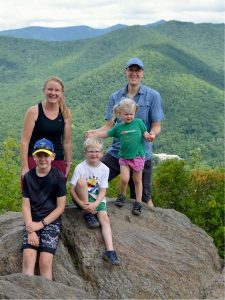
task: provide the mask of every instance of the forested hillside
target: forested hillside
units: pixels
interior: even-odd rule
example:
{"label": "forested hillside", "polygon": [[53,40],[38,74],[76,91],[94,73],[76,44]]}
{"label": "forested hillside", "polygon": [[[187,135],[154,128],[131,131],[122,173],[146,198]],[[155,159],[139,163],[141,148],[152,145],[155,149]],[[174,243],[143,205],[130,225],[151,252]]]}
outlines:
{"label": "forested hillside", "polygon": [[162,133],[155,142],[154,149],[155,153],[164,152],[178,155],[185,159],[189,158],[190,152],[199,148],[205,163],[212,165],[223,165],[223,88],[223,40],[224,24],[196,24],[171,21],[156,27],[146,28],[142,26],[134,26],[115,31],[103,36],[87,40],[64,42],[47,42],[4,37],[0,37],[0,91],[1,95],[0,130],[0,142],[4,141],[7,135],[11,133],[19,139],[21,132],[24,114],[28,107],[43,99],[42,94],[43,81],[52,74],[61,77],[65,83],[66,100],[73,113],[73,153],[74,159],[80,159],[82,155],[82,150],[83,135],[87,129],[97,127],[104,123],[104,113],[109,95],[125,83],[123,68],[130,57],[138,56],[145,62],[145,70],[144,83],[159,91],[162,95],[165,118],[162,124]]}

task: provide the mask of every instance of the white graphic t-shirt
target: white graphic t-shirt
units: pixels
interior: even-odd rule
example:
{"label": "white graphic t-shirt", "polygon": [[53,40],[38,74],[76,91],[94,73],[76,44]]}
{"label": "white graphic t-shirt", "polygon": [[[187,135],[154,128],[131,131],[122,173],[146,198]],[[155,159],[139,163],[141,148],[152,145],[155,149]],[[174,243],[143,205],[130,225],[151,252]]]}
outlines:
{"label": "white graphic t-shirt", "polygon": [[[103,188],[108,188],[108,186],[109,168],[105,165],[101,161],[99,166],[97,167],[93,167],[89,165],[86,161],[84,161],[79,164],[76,167],[70,182],[71,182],[72,185],[76,185],[78,179],[82,178],[86,179],[88,187],[88,193],[92,198],[96,199],[100,189]],[[101,201],[106,202],[105,198]]]}

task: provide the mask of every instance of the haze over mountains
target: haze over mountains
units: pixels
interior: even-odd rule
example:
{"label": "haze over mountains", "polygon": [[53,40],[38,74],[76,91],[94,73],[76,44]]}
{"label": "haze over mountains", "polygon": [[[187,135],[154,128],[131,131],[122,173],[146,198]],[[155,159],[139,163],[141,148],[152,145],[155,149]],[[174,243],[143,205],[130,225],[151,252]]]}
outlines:
{"label": "haze over mountains", "polygon": [[[42,92],[43,83],[48,76],[55,75],[61,77],[65,84],[65,97],[73,115],[73,155],[75,159],[82,159],[82,146],[84,134],[87,129],[100,127],[104,122],[104,112],[107,105],[108,98],[111,93],[125,84],[124,71],[125,64],[130,57],[139,57],[145,62],[145,74],[143,83],[152,87],[161,93],[165,115],[165,119],[162,124],[162,132],[154,145],[154,153],[165,152],[171,154],[176,154],[185,159],[189,158],[191,152],[200,149],[204,161],[211,165],[223,165],[223,154],[224,88],[224,24],[197,24],[173,21],[169,21],[153,27],[139,26],[130,26],[114,30],[101,36],[71,41],[47,41],[0,36],[0,91],[1,95],[0,132],[0,142],[4,141],[10,131],[19,139],[21,132],[24,114],[28,107],[35,104],[43,99]],[[106,144],[111,143],[108,138]]]}
{"label": "haze over mountains", "polygon": [[[49,41],[62,41],[73,40],[86,39],[95,37],[100,36],[119,29],[125,28],[130,26],[120,24],[119,24],[103,29],[98,29],[87,26],[76,26],[57,28],[52,28],[36,26],[27,27],[19,29],[8,30],[0,31],[0,36],[8,36],[20,38],[31,39],[35,39]],[[157,26],[164,23],[164,20],[160,20],[160,21],[150,24],[143,26],[147,28]]]}

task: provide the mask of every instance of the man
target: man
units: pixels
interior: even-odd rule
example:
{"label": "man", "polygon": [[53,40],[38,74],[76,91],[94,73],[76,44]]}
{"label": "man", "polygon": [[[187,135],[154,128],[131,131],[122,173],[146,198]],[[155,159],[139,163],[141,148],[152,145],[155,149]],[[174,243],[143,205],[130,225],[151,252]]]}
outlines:
{"label": "man", "polygon": [[[145,145],[145,163],[142,176],[143,191],[142,196],[142,201],[146,203],[150,207],[154,206],[152,201],[151,194],[152,161],[151,163],[152,153],[152,145],[148,142],[153,142],[158,134],[159,136],[161,129],[161,123],[160,123],[164,116],[161,104],[161,96],[158,92],[142,84],[141,81],[144,75],[144,63],[138,58],[132,58],[127,63],[125,69],[125,75],[127,79],[127,83],[126,86],[116,91],[110,96],[107,109],[105,115],[106,122],[103,127],[96,130],[108,130],[116,123],[122,121],[119,119],[113,119],[113,107],[120,102],[120,100],[126,97],[133,99],[138,105],[138,111],[135,117],[142,119],[146,126],[149,133],[149,139],[144,141]],[[102,157],[101,161],[107,165],[110,170],[109,181],[120,174],[120,170],[118,154],[120,146],[119,140],[114,138],[112,145],[109,149],[106,155]],[[134,184],[132,178],[129,181],[131,199],[136,199]],[[115,204],[120,207],[124,206],[125,199],[119,194]]]}

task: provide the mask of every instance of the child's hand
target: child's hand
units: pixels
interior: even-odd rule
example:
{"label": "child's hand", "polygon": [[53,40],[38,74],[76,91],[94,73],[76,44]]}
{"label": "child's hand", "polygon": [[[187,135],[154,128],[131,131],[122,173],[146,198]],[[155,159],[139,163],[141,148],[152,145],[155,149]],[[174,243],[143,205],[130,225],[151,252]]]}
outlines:
{"label": "child's hand", "polygon": [[95,134],[96,130],[88,130],[85,135],[85,138],[89,138],[97,136]]}
{"label": "child's hand", "polygon": [[147,130],[143,135],[145,139],[149,142],[151,142],[155,140],[156,136],[155,132],[154,131],[150,131],[148,134]]}
{"label": "child's hand", "polygon": [[93,201],[93,203],[88,202],[90,203],[85,203],[85,207],[83,209],[87,212],[93,213],[93,214],[97,213],[96,209],[96,205]]}
{"label": "child's hand", "polygon": [[148,141],[150,138],[150,133],[146,131],[145,133],[144,131],[143,137]]}
{"label": "child's hand", "polygon": [[39,238],[36,233],[37,232],[31,232],[33,233],[29,233],[28,236],[28,243],[33,246],[38,247],[39,245]]}
{"label": "child's hand", "polygon": [[33,232],[38,231],[43,228],[43,226],[41,222],[32,222],[28,224],[26,224],[26,230],[28,234]]}

